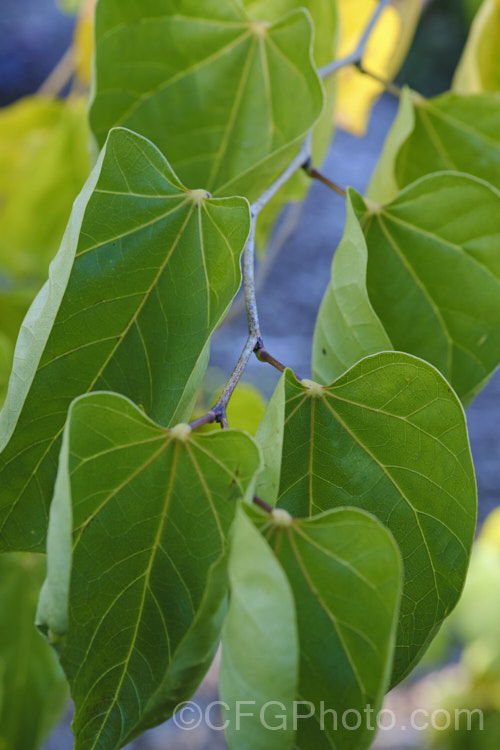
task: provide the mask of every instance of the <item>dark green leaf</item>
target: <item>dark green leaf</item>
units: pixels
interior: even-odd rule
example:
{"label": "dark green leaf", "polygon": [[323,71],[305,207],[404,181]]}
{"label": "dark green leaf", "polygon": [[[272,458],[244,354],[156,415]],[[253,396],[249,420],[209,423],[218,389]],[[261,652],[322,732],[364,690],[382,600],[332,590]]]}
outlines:
{"label": "dark green leaf", "polygon": [[188,418],[206,364],[210,335],[226,312],[241,282],[240,258],[250,227],[249,207],[245,199],[212,199],[203,191],[183,188],[160,152],[145,139],[121,128],[113,131],[94,171],[76,203],[62,246],[52,265],[49,280],[32,305],[20,333],[8,395],[0,419],[0,481],[3,485],[0,514],[0,532],[3,549],[43,548],[59,443],[69,405],[76,396],[91,390],[115,390],[130,397],[157,421],[168,425]]}
{"label": "dark green leaf", "polygon": [[61,662],[69,680],[75,705],[75,750],[118,749],[137,734],[169,717],[177,704],[189,697],[206,671],[216,648],[225,608],[226,579],[224,561],[228,535],[240,498],[252,490],[252,481],[260,462],[257,447],[247,435],[232,430],[198,436],[182,423],[168,431],[149,420],[134,404],[117,394],[98,393],[81,397],[72,404],[65,430],[48,536],[48,575],[39,603],[38,622],[61,652]]}
{"label": "dark green leaf", "polygon": [[[313,716],[297,721],[297,747],[319,750],[330,748],[365,750],[373,741],[376,716],[387,688],[392,662],[401,591],[402,573],[401,557],[391,534],[373,517],[359,510],[340,508],[308,520],[296,520],[280,516],[268,534],[270,543],[287,574],[296,602],[300,647],[300,674],[298,698],[304,704],[296,707],[296,715]],[[358,725],[356,731],[345,728]]]}
{"label": "dark green leaf", "polygon": [[411,668],[423,652],[443,620],[456,604],[464,583],[476,520],[476,488],[463,409],[446,381],[432,366],[407,354],[388,352],[365,358],[329,387],[321,387],[308,381],[299,384],[289,370],[284,378],[282,418],[285,424],[281,444],[266,448],[266,459],[279,457],[280,483],[277,498],[264,497],[298,516],[307,516],[338,506],[356,506],[371,512],[391,530],[401,550],[405,568],[405,580],[393,676],[393,682],[399,681]]}
{"label": "dark green leaf", "polygon": [[323,102],[322,86],[312,63],[312,31],[310,18],[304,10],[298,10],[271,24],[251,19],[241,5],[231,0],[211,0],[202,4],[191,0],[148,0],[139,4],[132,0],[101,0],[97,7],[94,93],[90,113],[91,126],[99,145],[103,145],[110,127],[122,124],[148,137],[165,153],[183,182],[205,188],[218,196],[241,194],[254,201],[287,164],[300,142],[321,114]]}
{"label": "dark green leaf", "polygon": [[498,252],[500,237],[500,193],[487,184],[469,176],[444,173],[427,177],[407,188],[391,203],[383,207],[366,206],[360,198],[354,199],[354,206],[368,245],[368,264],[367,283],[369,298],[394,347],[421,357],[435,365],[447,378],[465,404],[470,402],[500,364],[500,266]]}
{"label": "dark green leaf", "polygon": [[[389,205],[375,205],[350,190],[348,222],[345,235],[332,265],[332,278],[319,313],[314,344],[314,373],[321,382],[327,383],[366,353],[395,347],[433,363],[447,378],[465,405],[470,403],[500,364],[500,267],[497,250],[500,239],[500,193],[487,184],[468,175],[441,173],[422,179],[407,188]],[[385,327],[385,344],[381,324]]]}

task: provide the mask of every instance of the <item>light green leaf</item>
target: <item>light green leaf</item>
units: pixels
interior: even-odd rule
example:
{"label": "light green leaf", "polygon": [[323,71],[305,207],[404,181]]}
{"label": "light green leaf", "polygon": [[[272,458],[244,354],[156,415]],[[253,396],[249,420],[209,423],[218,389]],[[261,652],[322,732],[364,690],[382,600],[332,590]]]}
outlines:
{"label": "light green leaf", "polygon": [[48,264],[59,246],[75,198],[89,174],[90,166],[87,150],[88,131],[84,98],[50,99],[39,96],[26,98],[0,110],[0,269],[15,276],[45,277]]}
{"label": "light green leaf", "polygon": [[464,581],[476,523],[476,489],[464,414],[460,403],[446,381],[431,365],[403,353],[386,352],[363,359],[329,387],[322,387],[309,381],[298,382],[289,370],[284,378],[284,430],[281,448],[281,472],[278,505],[296,516],[307,516],[338,506],[356,506],[372,513],[390,529],[401,549],[405,568],[405,580],[393,676],[394,683],[407,674],[426,648],[440,624],[457,603]]}
{"label": "light green leaf", "polygon": [[284,386],[284,379],[281,377],[268,404],[256,433],[256,439],[260,447],[263,458],[263,468],[257,479],[256,492],[259,496],[263,496],[267,502],[274,505],[278,496],[280,477],[284,424],[283,420],[285,395]]}
{"label": "light green leaf", "polygon": [[428,176],[408,187],[391,203],[383,207],[370,207],[357,200],[355,206],[359,222],[363,226],[368,249],[367,287],[370,300],[394,347],[420,357],[435,365],[449,381],[465,404],[470,402],[500,364],[500,264],[498,258],[498,246],[500,239],[500,193],[491,186],[468,175],[444,173]]}
{"label": "light green leaf", "polygon": [[45,572],[45,561],[43,556],[12,554],[0,556],[0,749],[5,750],[36,750],[41,744],[60,717],[68,697],[66,680],[54,654],[38,633],[34,624],[37,598]]}
{"label": "light green leaf", "polygon": [[366,192],[366,198],[383,203],[389,202],[400,192],[395,171],[397,157],[402,147],[415,128],[415,110],[411,91],[406,86],[402,91],[397,115],[384,143],[383,149],[378,161]]}
{"label": "light green leaf", "polygon": [[453,90],[461,94],[475,93],[486,90],[496,91],[500,90],[500,61],[498,51],[500,47],[500,0],[484,0],[473,21],[468,39],[460,61],[456,70],[453,82]]}
{"label": "light green leaf", "polygon": [[97,6],[95,76],[89,121],[99,145],[103,145],[110,127],[124,125],[150,138],[170,160],[173,168],[184,182],[204,188],[218,196],[241,194],[253,202],[288,163],[301,141],[321,114],[323,103],[322,85],[312,64],[312,32],[310,16],[301,9],[270,25],[250,18],[240,4],[230,0],[214,0],[201,4],[192,0],[148,0],[139,4],[132,0],[101,0]]}
{"label": "light green leaf", "polygon": [[[96,393],[78,398],[71,407],[61,453],[56,491],[51,510],[48,552],[49,570],[39,604],[38,624],[58,645],[75,704],[75,750],[115,750],[148,727],[167,719],[179,702],[188,698],[200,681],[214,653],[225,608],[226,579],[225,566],[220,563],[227,549],[227,536],[240,499],[253,491],[253,478],[260,465],[259,451],[248,435],[231,430],[199,436],[182,423],[168,431],[149,420],[133,403],[118,394]],[[72,556],[61,573],[62,560],[71,557],[71,531],[73,529]]]}
{"label": "light green leaf", "polygon": [[500,93],[488,93],[465,96],[449,93],[427,100],[406,88],[402,94],[398,116],[389,134],[378,166],[367,193],[368,197],[379,202],[387,202],[395,198],[399,189],[428,174],[444,170],[465,172],[487,181],[500,189]]}
{"label": "light green leaf", "polygon": [[[266,542],[241,509],[234,524],[229,565],[230,601],[222,636],[222,655],[220,671],[220,699],[230,707],[222,713],[227,724],[226,735],[229,748],[240,750],[292,750],[294,736],[292,718],[298,678],[298,639],[295,606],[291,589],[285,574]],[[244,705],[243,712],[252,713],[250,717],[239,717],[239,705]]]}
{"label": "light green leaf", "polygon": [[[373,517],[359,510],[340,508],[308,520],[285,521],[280,518],[266,535],[287,575],[295,598],[300,644],[300,677],[299,681],[297,714],[308,718],[298,720],[296,745],[301,748],[352,750],[364,750],[373,742],[376,716],[387,688],[390,675],[401,592],[402,574],[401,556],[391,534]],[[343,722],[352,727],[360,717],[360,723],[356,731],[346,729]],[[370,722],[366,709],[373,711]]]}
{"label": "light green leaf", "polygon": [[3,549],[43,549],[47,510],[52,491],[60,438],[70,402],[77,396],[91,390],[115,390],[128,396],[164,425],[184,420],[190,415],[206,362],[210,335],[225,314],[240,284],[240,258],[250,227],[249,206],[244,199],[210,199],[204,191],[183,188],[160,152],[145,139],[124,129],[113,130],[95,168],[76,204],[59,252],[51,266],[49,280],[32,305],[19,335],[8,395],[0,419],[0,481],[3,487],[0,514],[0,533]]}
{"label": "light green leaf", "polygon": [[362,201],[354,191],[349,189],[347,199],[347,215],[343,238],[335,252],[332,264],[331,280],[323,299],[317,319],[313,343],[313,377],[323,384],[330,383],[363,357],[380,351],[393,349],[390,339],[374,311],[367,292],[366,283],[368,256],[366,241],[355,211],[352,205]]}

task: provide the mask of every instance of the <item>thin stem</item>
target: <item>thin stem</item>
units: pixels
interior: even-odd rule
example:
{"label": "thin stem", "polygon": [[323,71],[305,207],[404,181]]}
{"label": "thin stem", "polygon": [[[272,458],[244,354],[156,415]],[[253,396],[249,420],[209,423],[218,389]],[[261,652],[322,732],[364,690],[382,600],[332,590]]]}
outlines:
{"label": "thin stem", "polygon": [[390,93],[396,97],[400,98],[402,94],[402,90],[396,85],[390,81],[367,69],[363,66],[361,62],[357,62],[356,66],[360,72],[366,75],[379,83]]}
{"label": "thin stem", "polygon": [[256,495],[254,495],[253,498],[253,503],[269,513],[272,513],[274,509],[273,507]]}
{"label": "thin stem", "polygon": [[254,346],[261,337],[255,287],[255,244],[256,218],[252,217],[250,234],[244,250],[243,269],[244,293],[249,335],[255,337]]}
{"label": "thin stem", "polygon": [[258,360],[269,364],[282,373],[285,371],[286,367],[274,357],[263,347],[260,348],[255,351]]}
{"label": "thin stem", "polygon": [[[256,224],[258,216],[262,210],[297,170],[310,160],[311,146],[311,136],[308,135],[294,159],[270,187],[251,205],[251,227],[249,236],[245,247],[243,259],[243,278],[245,305],[247,314],[248,328],[249,335],[243,350],[233,371],[219,399],[212,409],[203,417],[191,423],[192,428],[217,421],[223,429],[228,428],[227,415],[227,405],[253,353],[265,351],[261,335],[255,288],[255,242]],[[263,359],[284,372],[285,367],[266,352],[267,359]]]}
{"label": "thin stem", "polygon": [[324,80],[334,74],[339,70],[347,66],[356,64],[361,62],[367,43],[372,32],[383,11],[389,4],[392,0],[380,0],[378,5],[363,33],[355,50],[349,55],[339,60],[335,60],[319,69],[319,76]]}
{"label": "thin stem", "polygon": [[311,155],[311,149],[312,137],[309,133],[297,154],[288,166],[276,180],[251,206],[252,217],[256,218],[262,210],[271,200],[283,186],[309,159]]}
{"label": "thin stem", "polygon": [[250,334],[247,340],[244,348],[232,373],[220,397],[217,402],[211,410],[215,415],[215,419],[221,426],[224,429],[228,427],[226,411],[228,403],[259,341],[259,338],[254,334]]}
{"label": "thin stem", "polygon": [[71,45],[36,92],[40,95],[54,97],[58,96],[70,81],[75,71],[74,51]]}
{"label": "thin stem", "polygon": [[320,182],[345,199],[347,195],[346,191],[316,169],[310,165],[305,165],[304,170],[308,175],[308,176]]}
{"label": "thin stem", "polygon": [[212,409],[208,413],[197,419],[189,423],[190,428],[193,430],[205,425],[212,424],[216,421],[217,417],[216,414]]}

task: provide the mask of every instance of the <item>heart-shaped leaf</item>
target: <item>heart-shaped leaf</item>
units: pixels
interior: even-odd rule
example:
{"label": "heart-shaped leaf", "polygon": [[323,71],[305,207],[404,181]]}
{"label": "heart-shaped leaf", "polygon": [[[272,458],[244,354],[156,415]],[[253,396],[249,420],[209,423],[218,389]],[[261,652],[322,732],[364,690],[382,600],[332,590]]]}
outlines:
{"label": "heart-shaped leaf", "polygon": [[476,489],[463,408],[444,378],[429,364],[403,353],[388,352],[366,357],[330,386],[325,387],[306,381],[300,384],[288,370],[281,385],[284,427],[281,437],[277,432],[275,445],[266,447],[266,462],[279,462],[280,480],[277,497],[264,497],[296,516],[307,516],[338,506],[356,506],[372,513],[391,530],[401,550],[405,569],[405,579],[393,676],[393,682],[399,681],[418,660],[443,620],[456,604],[464,583],[476,520]]}
{"label": "heart-shaped leaf", "polygon": [[118,394],[98,393],[80,397],[71,407],[64,435],[48,536],[48,575],[39,604],[38,623],[61,651],[61,662],[69,680],[75,707],[74,730],[77,750],[115,750],[148,727],[166,720],[178,703],[191,695],[208,667],[216,647],[225,610],[226,576],[224,561],[228,534],[240,499],[250,490],[260,461],[257,448],[249,436],[233,430],[197,435],[182,423],[168,431],[149,420],[134,404]]}
{"label": "heart-shaped leaf", "polygon": [[295,712],[297,730],[296,747],[322,749],[332,748],[364,750],[372,743],[375,726],[366,713],[371,710],[376,716],[386,691],[391,669],[401,590],[402,574],[401,556],[391,534],[376,519],[364,512],[352,509],[336,509],[307,520],[293,520],[283,513],[273,520],[266,535],[287,575],[295,598],[300,643],[300,678]]}
{"label": "heart-shaped leaf", "polygon": [[228,611],[222,635],[222,654],[220,672],[220,699],[228,708],[223,712],[228,746],[237,750],[291,750],[294,738],[293,723],[293,702],[296,698],[298,675],[298,639],[294,599],[286,575],[267,544],[242,509],[236,518],[233,531],[229,564],[230,597]]}
{"label": "heart-shaped leaf", "polygon": [[110,127],[123,125],[150,138],[169,159],[177,174],[186,183],[200,185],[218,196],[241,194],[254,201],[287,164],[300,142],[321,114],[323,103],[322,87],[312,63],[312,31],[310,17],[304,10],[298,10],[271,24],[251,19],[240,4],[230,0],[212,0],[205,4],[188,0],[150,0],[143,2],[101,0],[97,7],[94,93],[90,111],[90,123],[99,145],[103,145]]}
{"label": "heart-shaped leaf", "polygon": [[[390,204],[381,207],[366,203],[356,193],[351,193],[351,202],[365,237],[357,236],[358,253],[363,254],[365,241],[368,249],[366,285],[369,301],[394,347],[422,358],[436,366],[450,382],[465,405],[469,404],[500,364],[500,265],[497,252],[500,239],[500,193],[488,184],[467,175],[440,173],[422,179],[407,188]],[[323,382],[338,374],[338,348],[347,364],[348,354],[355,356],[360,349],[360,331],[345,325],[336,330],[335,308],[330,299],[335,297],[337,307],[347,307],[342,298],[342,284],[346,274],[341,267],[342,274],[330,285],[319,317],[314,359],[316,372]],[[370,331],[375,327],[374,316],[366,307],[361,312],[361,322]],[[358,285],[363,288],[363,263],[356,274]],[[380,340],[372,338],[374,348]]]}
{"label": "heart-shaped leaf", "polygon": [[0,481],[2,485],[0,533],[2,549],[43,549],[49,504],[55,475],[59,442],[69,405],[76,396],[92,390],[115,390],[128,396],[163,425],[187,419],[206,364],[210,335],[226,312],[241,282],[240,258],[250,227],[249,207],[245,199],[211,199],[205,191],[185,189],[159,151],[147,140],[122,128],[112,132],[95,169],[75,205],[63,243],[51,267],[49,279],[29,311],[20,332],[7,399],[0,420]]}

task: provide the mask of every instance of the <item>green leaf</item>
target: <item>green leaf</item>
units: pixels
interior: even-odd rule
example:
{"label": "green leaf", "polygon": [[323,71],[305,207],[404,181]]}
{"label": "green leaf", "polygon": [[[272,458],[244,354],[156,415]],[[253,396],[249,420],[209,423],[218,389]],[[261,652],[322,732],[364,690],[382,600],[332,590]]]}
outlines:
{"label": "green leaf", "polygon": [[49,261],[55,253],[63,235],[73,202],[89,174],[90,166],[87,150],[88,131],[84,97],[71,97],[65,100],[36,97],[28,97],[2,109],[0,115],[0,268],[15,276],[45,278]]}
{"label": "green leaf", "polygon": [[[292,592],[284,572],[267,544],[245,513],[241,509],[234,524],[229,565],[230,601],[222,636],[222,655],[220,671],[220,700],[230,708],[223,711],[223,718],[227,722],[226,735],[229,748],[240,750],[292,750],[294,736],[292,718],[298,678],[298,639],[295,608]],[[241,704],[250,717],[240,716],[239,711]]]}
{"label": "green leaf", "polygon": [[425,175],[443,170],[466,172],[489,182],[500,189],[500,130],[498,126],[500,114],[500,93],[488,93],[465,96],[449,93],[427,100],[407,89],[402,94],[398,116],[388,136],[381,159],[367,193],[368,197],[379,202],[391,201],[400,189]]}
{"label": "green leaf", "polygon": [[322,387],[309,381],[298,382],[289,370],[284,378],[284,427],[281,445],[274,448],[275,455],[279,449],[280,473],[278,505],[296,516],[307,516],[339,506],[356,506],[372,513],[391,530],[401,550],[405,568],[405,580],[393,676],[394,683],[407,674],[426,648],[440,624],[457,603],[464,582],[476,521],[476,489],[463,408],[446,381],[431,365],[403,353],[386,352],[363,359],[329,387]]}
{"label": "green leaf", "polygon": [[99,146],[103,144],[111,127],[121,124],[148,137],[167,155],[175,171],[184,182],[205,188],[218,196],[241,194],[254,201],[287,164],[301,141],[321,114],[323,103],[322,85],[312,64],[312,30],[310,17],[305,10],[299,10],[270,25],[250,19],[243,7],[231,0],[214,0],[201,4],[192,0],[148,0],[139,4],[132,0],[101,0],[97,7],[94,93],[90,111],[90,123]]}
{"label": "green leaf", "polygon": [[44,642],[34,625],[37,598],[45,573],[45,561],[43,556],[12,554],[0,556],[0,747],[4,750],[36,750],[59,719],[68,699],[66,681],[52,649]]}
{"label": "green leaf", "polygon": [[260,465],[259,451],[248,435],[231,430],[199,436],[183,423],[168,431],[149,420],[134,404],[118,394],[98,393],[80,397],[72,405],[66,426],[50,520],[48,547],[48,576],[39,602],[38,623],[58,646],[74,700],[76,750],[117,749],[148,727],[167,719],[179,702],[189,697],[201,679],[215,651],[225,609],[226,575],[221,559],[226,553],[228,533],[241,497],[253,490],[253,478]]}
{"label": "green leaf", "polygon": [[411,91],[406,86],[402,91],[396,117],[384,143],[383,148],[366,192],[367,199],[385,203],[389,202],[399,193],[399,187],[395,171],[397,157],[402,147],[411,135],[415,127],[415,108]]}
{"label": "green leaf", "polygon": [[[387,688],[391,668],[401,591],[402,573],[401,557],[391,534],[373,517],[357,509],[335,509],[309,520],[277,519],[269,534],[269,541],[288,577],[295,598],[300,644],[300,674],[298,698],[304,704],[297,707],[297,715],[310,716],[297,722],[297,747],[321,749],[331,748],[365,750],[373,740],[374,721]],[[355,732],[344,727],[343,720],[351,727],[360,721],[360,725]],[[371,719],[365,712],[372,709]]]}
{"label": "green leaf", "polygon": [[285,393],[284,388],[284,379],[281,377],[268,404],[256,433],[256,440],[260,447],[263,458],[263,467],[257,478],[256,493],[266,498],[267,502],[274,504],[278,495],[280,478],[281,454],[283,440],[284,422],[283,418]]}
{"label": "green leaf", "polygon": [[[484,0],[474,19],[467,42],[453,79],[453,89],[458,93],[474,93],[486,90],[495,91],[500,90],[500,62],[498,52],[500,45],[500,0]],[[478,0],[474,0],[474,6],[478,6]],[[474,12],[476,8],[472,7],[470,12]]]}
{"label": "green leaf", "polygon": [[249,206],[244,199],[210,199],[204,191],[185,189],[158,150],[145,139],[121,128],[113,131],[87,184],[77,200],[63,243],[52,265],[49,280],[32,305],[20,332],[8,395],[0,419],[0,481],[3,487],[0,514],[0,531],[3,549],[43,549],[59,443],[69,405],[75,397],[91,390],[115,390],[131,398],[156,420],[168,425],[188,418],[206,365],[210,335],[225,314],[241,282],[240,258],[250,227]]}
{"label": "green leaf", "polygon": [[468,175],[444,173],[429,176],[408,187],[391,204],[381,207],[364,205],[358,197],[354,202],[359,222],[363,226],[368,249],[367,287],[370,300],[394,347],[420,357],[435,365],[449,381],[465,404],[469,404],[500,363],[500,267],[497,250],[500,237],[500,193],[491,186]]}
{"label": "green leaf", "polygon": [[[264,21],[275,21],[290,11],[303,7],[309,11],[315,27],[314,42],[314,59],[317,67],[323,66],[335,59],[336,54],[338,31],[337,4],[335,0],[243,0],[243,3],[252,17]],[[257,241],[262,251],[265,247],[278,215],[286,203],[300,201],[304,199],[312,183],[311,179],[300,170],[292,177],[260,214],[257,226]],[[333,75],[324,82],[325,94],[325,104],[323,113],[312,131],[312,160],[315,165],[321,165],[327,153],[333,137],[334,129],[334,113],[336,90],[336,79]]]}
{"label": "green leaf", "polygon": [[374,311],[368,295],[366,284],[368,253],[365,239],[353,205],[360,200],[355,192],[349,189],[347,199],[347,215],[343,238],[335,252],[332,264],[331,281],[323,298],[316,322],[313,344],[313,375],[319,382],[326,384],[330,383],[363,357],[380,351],[393,349],[392,344],[383,326]]}

